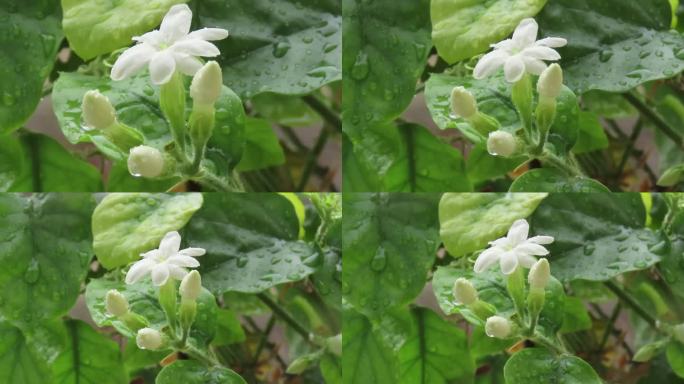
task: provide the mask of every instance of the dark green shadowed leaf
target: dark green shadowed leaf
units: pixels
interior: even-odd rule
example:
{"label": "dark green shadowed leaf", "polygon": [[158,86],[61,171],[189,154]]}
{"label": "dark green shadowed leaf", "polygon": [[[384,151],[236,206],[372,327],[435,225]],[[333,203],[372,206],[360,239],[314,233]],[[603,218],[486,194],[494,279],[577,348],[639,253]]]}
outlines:
{"label": "dark green shadowed leaf", "polygon": [[380,334],[374,332],[372,324],[363,316],[352,311],[346,311],[343,316],[344,322],[343,351],[342,361],[343,379],[344,384],[365,384],[369,383],[384,384],[395,384],[398,374],[396,369],[397,361],[392,351],[384,342]]}
{"label": "dark green shadowed leaf", "polygon": [[339,0],[314,0],[303,2],[296,2],[285,0],[195,0],[190,3],[201,27],[219,27],[229,30],[231,35],[226,39],[215,43],[221,51],[219,61],[223,68],[224,83],[245,98],[266,92],[291,95],[307,94],[331,82],[341,80],[341,12]]}
{"label": "dark green shadowed leaf", "polygon": [[52,321],[42,324],[35,324],[24,334],[20,329],[16,328],[5,322],[0,322],[0,371],[0,382],[15,384],[44,384],[52,381],[51,366],[66,343],[66,333],[61,321]]}
{"label": "dark green shadowed leaf", "polygon": [[534,169],[525,173],[516,179],[510,187],[509,192],[582,192],[586,193],[597,192],[610,192],[610,190],[599,182],[592,179],[581,177],[572,177],[565,175],[557,170],[549,168]]}
{"label": "dark green shadowed leaf", "polygon": [[283,150],[275,133],[269,122],[263,119],[247,118],[245,130],[245,147],[243,155],[239,163],[236,168],[239,171],[250,171],[273,166],[282,165],[285,161],[285,156]]}
{"label": "dark green shadowed leaf", "polygon": [[546,6],[537,18],[543,35],[566,38],[569,46],[558,49],[562,57],[561,63],[568,86],[576,92],[583,93],[589,90],[601,90],[613,92],[624,92],[649,81],[673,77],[684,69],[684,38],[681,34],[668,31],[671,23],[671,10],[667,0],[626,1],[620,0],[604,0],[599,2],[586,0],[549,0]]}
{"label": "dark green shadowed leaf", "polygon": [[13,287],[0,291],[0,314],[5,319],[17,325],[26,326],[48,319],[63,315],[73,306],[93,255],[90,240],[90,219],[95,200],[88,194],[38,194],[28,197],[17,194],[1,194],[0,199],[0,237],[3,241],[0,245],[0,259],[5,267],[0,270],[0,287]]}
{"label": "dark green shadowed leaf", "polygon": [[67,342],[66,347],[54,363],[52,370],[55,384],[127,384],[129,380],[125,371],[119,345],[108,337],[100,334],[84,322],[77,320],[69,320],[65,322],[67,333]]}
{"label": "dark green shadowed leaf", "polygon": [[220,294],[231,291],[250,293],[257,293],[282,283],[298,281],[304,279],[314,271],[310,266],[317,263],[321,255],[307,243],[298,240],[299,230],[299,222],[292,204],[285,197],[275,194],[205,194],[205,201],[202,209],[197,212],[187,225],[184,234],[193,247],[200,247],[207,250],[207,254],[202,257],[200,270],[204,285],[213,292]]}
{"label": "dark green shadowed leaf", "polygon": [[550,383],[569,384],[602,384],[603,382],[591,366],[581,358],[569,355],[556,355],[551,351],[541,348],[529,348],[521,351],[513,355],[507,362],[504,368],[504,373],[507,384],[546,384]]}
{"label": "dark green shadowed leaf", "polygon": [[160,371],[155,381],[156,384],[176,384],[180,383],[187,384],[246,384],[245,380],[235,372],[227,368],[219,366],[215,367],[207,367],[196,361],[192,360],[177,360],[172,364],[165,367]]}
{"label": "dark green shadowed leaf", "polygon": [[0,134],[6,134],[21,127],[34,111],[41,97],[44,83],[51,71],[56,58],[57,51],[63,38],[60,22],[59,0],[28,1],[1,0],[0,5],[0,44],[3,48],[0,57]]}
{"label": "dark green shadowed leaf", "polygon": [[434,194],[354,194],[344,196],[345,218],[343,225],[343,243],[344,247],[343,290],[346,300],[360,312],[372,317],[379,316],[389,309],[406,304],[417,296],[425,284],[428,270],[432,266],[439,243],[437,225],[437,202],[440,195]]}
{"label": "dark green shadowed leaf", "polygon": [[579,154],[604,149],[609,146],[608,138],[601,123],[599,122],[598,115],[592,112],[580,111],[579,116],[579,135],[576,144],[572,149],[572,153]]}

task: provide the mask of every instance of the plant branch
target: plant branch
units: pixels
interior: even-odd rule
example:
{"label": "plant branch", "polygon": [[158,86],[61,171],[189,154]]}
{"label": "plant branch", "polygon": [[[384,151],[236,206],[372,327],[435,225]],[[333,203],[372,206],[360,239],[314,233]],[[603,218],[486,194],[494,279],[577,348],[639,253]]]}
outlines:
{"label": "plant branch", "polygon": [[311,345],[315,345],[311,339],[311,333],[295,319],[284,309],[282,308],[268,296],[268,294],[262,292],[257,294],[257,297],[267,306],[273,311],[273,313],[286,323],[296,332],[302,336],[305,341]]}
{"label": "plant branch", "polygon": [[610,280],[605,282],[606,287],[614,293],[622,302],[628,306],[638,315],[644,320],[653,328],[657,330],[657,320],[645,309],[637,302],[626,292],[616,284]]}
{"label": "plant branch", "polygon": [[336,113],[323,103],[314,96],[312,95],[307,95],[302,97],[302,100],[321,116],[335,131],[340,132],[342,131],[342,122],[340,118],[337,113]]}
{"label": "plant branch", "polygon": [[639,111],[643,115],[654,123],[655,127],[672,140],[679,146],[682,147],[684,143],[684,139],[677,130],[670,126],[668,122],[655,110],[648,105],[642,100],[631,92],[626,93],[622,96]]}
{"label": "plant branch", "polygon": [[309,154],[300,180],[297,186],[296,191],[303,191],[307,184],[312,172],[316,166],[318,158],[326,144],[329,137],[329,131],[323,127],[313,148]]}

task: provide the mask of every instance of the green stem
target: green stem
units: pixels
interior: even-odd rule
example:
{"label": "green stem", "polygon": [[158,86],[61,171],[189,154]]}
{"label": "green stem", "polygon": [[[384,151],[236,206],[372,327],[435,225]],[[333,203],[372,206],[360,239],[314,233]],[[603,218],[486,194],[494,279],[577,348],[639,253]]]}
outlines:
{"label": "green stem", "polygon": [[514,272],[507,276],[507,290],[509,294],[513,300],[515,308],[521,323],[524,323],[524,311],[525,291],[525,280],[522,266],[518,266]]}
{"label": "green stem", "polygon": [[206,365],[211,367],[215,366],[219,366],[221,365],[217,359],[213,357],[190,345],[187,345],[180,350],[189,356],[194,359],[205,364]]}
{"label": "green stem", "polygon": [[302,176],[296,190],[299,191],[303,191],[307,184],[312,172],[316,165],[317,160],[321,153],[329,137],[329,133],[327,129],[323,127],[315,144],[312,150],[308,155],[307,163],[306,163],[303,171]]}
{"label": "green stem", "polygon": [[315,346],[315,344],[311,339],[311,333],[295,319],[285,310],[282,308],[275,302],[265,293],[258,293],[257,296],[261,301],[273,311],[273,313],[286,323],[296,332],[308,343]]}
{"label": "green stem", "polygon": [[185,126],[185,90],[183,82],[183,75],[175,71],[170,81],[160,86],[160,106],[170,125],[172,135],[178,150],[185,159],[185,147],[186,143],[185,136],[186,131]]}
{"label": "green stem", "polygon": [[536,344],[542,345],[547,348],[552,350],[558,354],[567,354],[568,352],[566,348],[562,345],[559,345],[548,339],[544,336],[540,334],[537,334],[529,338]]}
{"label": "green stem", "polygon": [[241,182],[237,173],[234,172],[230,180],[226,180],[214,174],[205,168],[206,169],[200,169],[199,173],[191,179],[197,182],[203,186],[213,191],[220,192],[244,192],[244,187]]}
{"label": "green stem", "polygon": [[547,151],[538,158],[542,162],[550,165],[564,172],[570,176],[583,176],[583,174],[576,166],[572,164],[568,164],[568,162],[561,159],[555,155]]}
{"label": "green stem", "polygon": [[655,110],[648,105],[631,91],[622,95],[623,97],[639,111],[643,115],[654,123],[655,127],[677,144],[678,146],[682,147],[684,143],[684,139],[679,132],[675,129]]}
{"label": "green stem", "polygon": [[613,330],[615,322],[620,312],[622,307],[620,302],[618,302],[613,311],[609,320],[608,319],[607,327],[604,333],[598,350],[602,352]]}
{"label": "green stem", "polygon": [[622,302],[628,306],[654,329],[658,330],[657,324],[657,320],[645,309],[637,302],[626,292],[616,284],[610,280],[605,282],[606,287],[614,293]]}
{"label": "green stem", "polygon": [[314,96],[312,95],[307,95],[302,97],[302,100],[321,116],[328,124],[338,132],[342,132],[342,123],[340,118],[337,113],[336,113],[323,103]]}

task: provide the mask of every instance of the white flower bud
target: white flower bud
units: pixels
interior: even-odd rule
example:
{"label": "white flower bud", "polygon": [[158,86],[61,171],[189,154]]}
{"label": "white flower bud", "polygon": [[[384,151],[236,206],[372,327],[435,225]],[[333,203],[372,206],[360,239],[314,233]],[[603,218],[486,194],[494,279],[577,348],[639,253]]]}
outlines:
{"label": "white flower bud", "polygon": [[162,345],[163,341],[161,333],[154,329],[150,328],[143,328],[138,331],[136,338],[136,344],[140,349],[155,350],[159,349]]}
{"label": "white flower bud", "polygon": [[557,98],[560,94],[563,83],[563,72],[561,67],[556,62],[544,70],[540,76],[537,85],[537,90],[540,96],[540,97]]}
{"label": "white flower bud", "polygon": [[193,270],[185,276],[182,280],[179,288],[180,294],[183,299],[192,300],[196,300],[199,296],[202,290],[201,277],[199,271]]}
{"label": "white flower bud", "polygon": [[458,86],[453,89],[451,95],[451,105],[453,113],[466,119],[471,117],[478,112],[477,105],[475,98],[471,93],[462,86]]}
{"label": "white flower bud", "polygon": [[511,331],[511,324],[507,319],[500,316],[492,316],[487,319],[485,326],[485,331],[488,336],[497,338],[502,339],[506,338],[510,335]]}
{"label": "white flower bud", "polygon": [[112,125],[116,120],[115,110],[107,97],[103,95],[97,90],[90,90],[84,96],[82,102],[82,115],[84,123],[89,127],[95,129],[104,129]]}
{"label": "white flower bud", "polygon": [[131,148],[127,163],[129,171],[132,175],[138,177],[140,176],[150,178],[159,176],[162,172],[164,165],[164,159],[162,153],[155,148],[142,145]]}
{"label": "white flower bud", "polygon": [[325,343],[328,350],[331,353],[337,356],[342,356],[342,334],[338,334],[338,335],[331,337],[327,338]]}
{"label": "white flower bud", "polygon": [[221,68],[216,61],[210,61],[203,66],[195,75],[190,86],[190,94],[195,102],[203,104],[212,104],[216,102],[220,96],[222,88],[222,73]]}
{"label": "white flower bud", "polygon": [[112,289],[107,292],[105,302],[105,306],[107,311],[110,315],[118,317],[126,314],[129,310],[129,305],[127,300],[119,291]]}
{"label": "white flower bud", "polygon": [[470,281],[464,278],[458,278],[455,282],[452,291],[454,297],[457,302],[466,305],[470,305],[478,300],[478,295],[477,291]]}
{"label": "white flower bud", "polygon": [[487,149],[490,154],[496,156],[508,157],[512,155],[516,152],[517,146],[516,140],[514,136],[508,132],[498,130],[500,131],[490,132],[487,142]]}
{"label": "white flower bud", "polygon": [[684,343],[684,323],[676,325],[672,328],[672,333],[675,339],[681,343]]}
{"label": "white flower bud", "polygon": [[550,275],[550,266],[548,260],[543,257],[532,266],[528,275],[528,281],[532,289],[533,288],[544,289],[549,281]]}

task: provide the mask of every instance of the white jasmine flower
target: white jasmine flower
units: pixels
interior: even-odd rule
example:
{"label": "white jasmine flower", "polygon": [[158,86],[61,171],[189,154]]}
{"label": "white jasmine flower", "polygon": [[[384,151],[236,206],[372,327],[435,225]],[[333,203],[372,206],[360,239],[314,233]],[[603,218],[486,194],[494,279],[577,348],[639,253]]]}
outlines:
{"label": "white jasmine flower", "polygon": [[130,173],[135,176],[140,176],[148,178],[153,178],[159,176],[164,169],[164,160],[163,155],[157,148],[141,145],[130,149],[127,161],[128,168]]}
{"label": "white jasmine flower", "polygon": [[493,316],[488,318],[487,319],[485,325],[485,333],[490,337],[504,339],[511,335],[512,328],[510,323],[507,319],[500,316]]}
{"label": "white jasmine flower", "polygon": [[222,70],[216,61],[210,61],[203,66],[194,76],[190,88],[190,94],[194,102],[202,104],[213,104],[217,101],[221,94],[222,88]]}
{"label": "white jasmine flower", "polygon": [[519,219],[513,223],[508,232],[507,236],[500,238],[489,243],[491,247],[481,253],[475,263],[474,270],[477,273],[483,272],[494,264],[499,261],[502,272],[507,275],[513,273],[520,264],[526,268],[530,268],[535,264],[537,260],[534,256],[544,256],[550,252],[541,245],[553,243],[554,238],[550,236],[535,236],[528,239],[529,225],[525,219]]}
{"label": "white jasmine flower", "polygon": [[477,291],[470,281],[464,278],[458,278],[455,282],[452,289],[452,293],[456,301],[457,302],[464,305],[470,305],[474,303],[478,300],[478,293]]}
{"label": "white jasmine flower", "polygon": [[451,104],[452,110],[455,115],[460,116],[467,119],[473,116],[478,113],[477,103],[474,96],[467,90],[463,86],[458,86],[453,89],[451,95]]}
{"label": "white jasmine flower", "polygon": [[516,140],[514,136],[508,132],[504,131],[493,131],[495,132],[490,132],[487,141],[487,147],[488,153],[494,156],[510,157],[515,153],[517,149],[517,145]]}
{"label": "white jasmine flower", "polygon": [[105,307],[107,311],[110,315],[118,317],[127,314],[129,310],[129,305],[127,300],[119,291],[112,289],[107,292],[105,302]]}
{"label": "white jasmine flower", "polygon": [[182,280],[179,288],[179,292],[182,298],[189,300],[196,300],[201,293],[202,289],[201,281],[201,277],[198,271],[194,270],[185,276]]}
{"label": "white jasmine flower", "polygon": [[550,266],[547,259],[542,258],[535,263],[530,269],[528,276],[528,281],[532,289],[544,289],[548,283],[550,276]]}
{"label": "white jasmine flower", "polygon": [[160,28],[133,38],[138,43],[121,54],[112,68],[111,75],[112,80],[122,80],[134,74],[148,64],[151,78],[153,83],[159,85],[168,82],[176,70],[192,77],[202,66],[202,62],[196,57],[215,57],[221,53],[216,46],[208,41],[222,40],[228,37],[228,31],[220,28],[205,28],[189,33],[192,20],[192,12],[186,4],[173,5],[163,19]]}
{"label": "white jasmine flower", "polygon": [[475,67],[473,75],[475,79],[482,79],[494,73],[503,65],[507,82],[514,83],[520,80],[525,72],[539,76],[547,67],[545,61],[556,61],[561,58],[560,54],[552,48],[564,47],[567,43],[566,39],[553,37],[536,40],[538,32],[538,24],[534,19],[528,18],[521,21],[514,31],[512,38],[492,45],[494,50],[481,58]]}
{"label": "white jasmine flower", "polygon": [[554,63],[545,70],[543,72],[540,76],[537,85],[537,89],[540,97],[557,98],[561,92],[563,84],[563,71],[559,64]]}
{"label": "white jasmine flower", "polygon": [[163,343],[163,338],[160,332],[154,329],[150,328],[142,328],[137,332],[136,339],[136,344],[140,349],[155,350],[159,349]]}
{"label": "white jasmine flower", "polygon": [[178,232],[175,231],[167,233],[161,241],[159,248],[141,254],[143,259],[137,262],[129,269],[125,280],[127,284],[132,284],[142,279],[149,273],[155,286],[160,286],[166,283],[169,277],[179,280],[183,279],[188,273],[187,268],[195,268],[199,266],[199,262],[194,257],[202,256],[206,253],[205,249],[199,248],[187,248],[180,251],[181,238]]}
{"label": "white jasmine flower", "polygon": [[82,105],[82,114],[83,120],[88,127],[92,129],[105,129],[111,126],[116,120],[115,110],[108,98],[100,93],[98,90],[90,90],[84,94]]}

